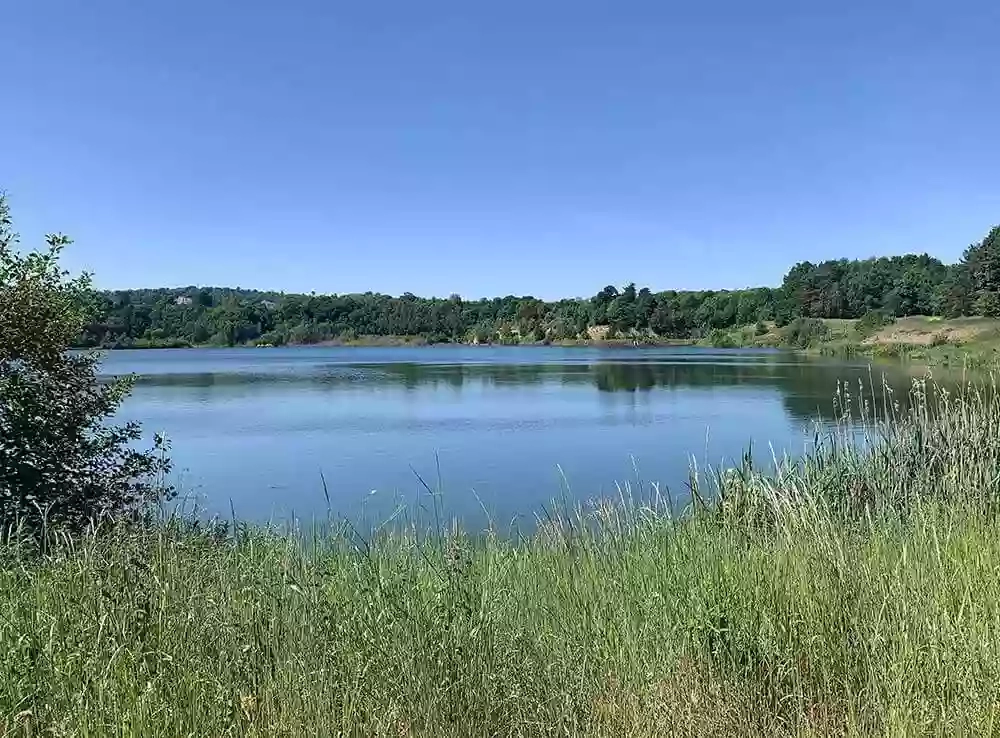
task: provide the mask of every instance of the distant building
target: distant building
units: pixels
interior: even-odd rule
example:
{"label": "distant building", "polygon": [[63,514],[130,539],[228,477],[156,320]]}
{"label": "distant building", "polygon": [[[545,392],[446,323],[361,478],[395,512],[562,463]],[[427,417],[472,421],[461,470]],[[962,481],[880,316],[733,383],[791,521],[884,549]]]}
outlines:
{"label": "distant building", "polygon": [[264,308],[268,310],[273,310],[279,306],[276,302],[268,300],[263,300],[261,303]]}
{"label": "distant building", "polygon": [[176,297],[174,301],[175,305],[183,305],[185,306],[193,304],[193,298],[185,295],[181,295]]}

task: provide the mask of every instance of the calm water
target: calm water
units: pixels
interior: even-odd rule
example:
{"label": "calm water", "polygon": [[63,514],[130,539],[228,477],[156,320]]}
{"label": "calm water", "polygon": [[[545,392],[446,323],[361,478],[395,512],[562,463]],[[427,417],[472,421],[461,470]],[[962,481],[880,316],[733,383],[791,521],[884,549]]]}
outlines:
{"label": "calm water", "polygon": [[[702,466],[737,459],[752,440],[761,460],[770,459],[771,449],[800,453],[813,435],[816,421],[831,421],[836,381],[869,378],[868,364],[810,360],[779,352],[694,349],[422,348],[335,348],[132,351],[111,352],[103,367],[108,374],[135,373],[141,377],[123,413],[143,422],[146,431],[163,431],[172,439],[176,482],[182,494],[208,512],[259,520],[327,515],[321,475],[326,478],[334,514],[378,520],[401,502],[410,506],[428,502],[418,475],[431,487],[443,489],[447,510],[477,525],[485,520],[484,507],[499,522],[532,517],[567,488],[578,499],[616,494],[616,481],[649,491],[653,481],[681,496],[692,457]],[[909,381],[899,368],[886,379],[902,393]]]}

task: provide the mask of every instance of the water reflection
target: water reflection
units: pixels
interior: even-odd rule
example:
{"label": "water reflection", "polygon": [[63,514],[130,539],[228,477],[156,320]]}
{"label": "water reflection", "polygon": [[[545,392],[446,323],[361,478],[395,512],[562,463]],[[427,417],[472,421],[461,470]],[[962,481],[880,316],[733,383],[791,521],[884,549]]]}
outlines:
{"label": "water reflection", "polygon": [[607,361],[571,364],[424,364],[415,362],[354,364],[321,364],[295,371],[185,372],[139,375],[139,386],[204,390],[204,397],[248,397],[260,392],[307,387],[314,391],[335,392],[345,390],[379,392],[394,388],[413,392],[443,389],[485,391],[539,387],[590,388],[602,393],[646,393],[663,390],[760,388],[778,390],[788,413],[797,420],[832,420],[835,412],[834,396],[838,383],[848,382],[855,391],[860,381],[868,397],[881,405],[887,388],[895,400],[904,401],[915,373],[897,365],[872,366],[862,363],[785,360],[769,360],[749,362],[643,361]]}

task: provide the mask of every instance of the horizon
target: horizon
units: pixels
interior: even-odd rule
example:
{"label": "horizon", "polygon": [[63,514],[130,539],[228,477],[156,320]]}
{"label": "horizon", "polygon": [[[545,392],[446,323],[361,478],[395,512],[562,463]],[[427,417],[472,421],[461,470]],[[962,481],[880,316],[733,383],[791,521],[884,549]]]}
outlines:
{"label": "horizon", "polygon": [[16,4],[5,13],[10,60],[5,86],[11,114],[0,119],[4,163],[0,176],[25,246],[37,245],[45,232],[64,231],[77,242],[66,253],[67,267],[94,272],[99,290],[158,289],[150,284],[223,285],[284,293],[497,296],[511,294],[554,300],[640,279],[654,290],[731,290],[777,285],[794,263],[926,253],[951,265],[1000,220],[999,154],[992,123],[1000,112],[1000,85],[991,56],[1000,7],[984,0],[966,0],[945,10],[930,2],[848,3],[832,8],[806,8],[787,0],[678,8],[642,1],[617,10],[559,0],[542,8],[523,2],[478,9],[454,1],[336,9],[314,0],[287,9],[252,0],[233,13],[225,3],[184,1],[147,9],[121,0],[96,0],[85,8],[66,0]]}

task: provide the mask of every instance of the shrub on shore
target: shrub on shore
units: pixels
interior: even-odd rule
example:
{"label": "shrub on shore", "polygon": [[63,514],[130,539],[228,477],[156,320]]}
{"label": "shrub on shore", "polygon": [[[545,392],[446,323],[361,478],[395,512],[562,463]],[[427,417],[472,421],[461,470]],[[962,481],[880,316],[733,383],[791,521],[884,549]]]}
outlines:
{"label": "shrub on shore", "polygon": [[815,318],[797,318],[780,330],[783,345],[790,347],[804,349],[817,344],[828,338],[830,333],[829,327],[823,320]]}
{"label": "shrub on shore", "polygon": [[129,378],[98,382],[98,354],[69,351],[92,315],[89,275],[72,278],[60,267],[60,254],[71,241],[61,234],[48,235],[46,249],[21,254],[5,199],[0,192],[0,528],[16,526],[38,532],[49,526],[78,530],[94,520],[134,513],[169,492],[161,480],[168,467],[163,439],[155,438],[153,450],[139,451],[133,445],[142,438],[138,423],[114,424],[110,422],[132,385]]}
{"label": "shrub on shore", "polygon": [[887,326],[892,325],[895,321],[894,316],[882,311],[868,311],[855,323],[854,328],[858,336],[862,339],[868,338]]}

